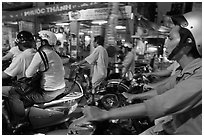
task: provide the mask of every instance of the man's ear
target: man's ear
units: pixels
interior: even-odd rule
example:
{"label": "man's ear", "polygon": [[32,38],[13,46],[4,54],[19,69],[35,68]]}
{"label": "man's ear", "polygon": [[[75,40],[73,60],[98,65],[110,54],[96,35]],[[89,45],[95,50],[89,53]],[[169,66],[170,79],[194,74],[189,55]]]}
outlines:
{"label": "man's ear", "polygon": [[45,46],[46,45],[46,41],[43,40],[42,42],[42,46]]}

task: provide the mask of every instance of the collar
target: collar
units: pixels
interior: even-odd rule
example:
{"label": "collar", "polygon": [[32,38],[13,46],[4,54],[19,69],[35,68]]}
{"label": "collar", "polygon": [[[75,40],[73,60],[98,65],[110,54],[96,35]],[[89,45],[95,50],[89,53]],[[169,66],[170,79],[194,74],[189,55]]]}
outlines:
{"label": "collar", "polygon": [[31,48],[29,48],[23,51],[25,53],[35,53],[35,49]]}
{"label": "collar", "polygon": [[200,69],[198,68],[202,67],[202,59],[200,58],[198,58],[196,59],[191,62],[185,67],[181,73],[182,75],[186,73],[188,73],[193,74],[195,70]]}

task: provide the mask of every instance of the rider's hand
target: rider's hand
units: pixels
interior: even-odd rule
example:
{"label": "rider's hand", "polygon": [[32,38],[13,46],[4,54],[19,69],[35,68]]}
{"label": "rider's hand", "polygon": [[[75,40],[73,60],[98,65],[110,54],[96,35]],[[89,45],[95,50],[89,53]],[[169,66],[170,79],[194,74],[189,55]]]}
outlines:
{"label": "rider's hand", "polygon": [[71,66],[78,66],[80,64],[77,62],[73,63],[72,62]]}
{"label": "rider's hand", "polygon": [[142,74],[146,77],[148,77],[153,74],[151,73],[144,73]]}
{"label": "rider's hand", "polygon": [[145,84],[143,88],[146,89],[152,89],[155,88],[151,85],[149,85]]}
{"label": "rider's hand", "polygon": [[137,94],[132,94],[124,92],[123,93],[122,92],[123,96],[127,98],[126,101],[129,103],[133,103],[131,102],[135,99],[140,99],[139,95],[138,97]]}
{"label": "rider's hand", "polygon": [[89,121],[100,121],[105,119],[106,117],[107,111],[105,110],[99,109],[98,107],[92,106],[85,106],[83,110],[83,112],[88,122]]}
{"label": "rider's hand", "polygon": [[124,79],[126,79],[126,75],[124,74],[122,74],[121,78]]}

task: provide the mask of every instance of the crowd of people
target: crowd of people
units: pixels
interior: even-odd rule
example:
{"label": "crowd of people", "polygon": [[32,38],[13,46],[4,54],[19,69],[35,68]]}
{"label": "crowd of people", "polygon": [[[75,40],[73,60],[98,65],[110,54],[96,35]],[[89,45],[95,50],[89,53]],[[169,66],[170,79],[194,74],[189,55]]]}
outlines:
{"label": "crowd of people", "polygon": [[[126,98],[130,101],[136,98],[144,100],[144,103],[134,104],[109,110],[109,111],[100,109],[94,106],[85,106],[83,112],[87,121],[100,121],[110,119],[138,118],[146,116],[153,120],[163,117],[165,120],[158,122],[152,127],[142,133],[147,135],[152,134],[202,134],[202,61],[201,57],[202,53],[202,14],[199,12],[191,12],[178,16],[173,16],[172,19],[174,25],[169,34],[167,42],[165,43],[167,56],[169,60],[174,60],[177,64],[168,68],[162,72],[155,72],[144,75],[165,76],[169,78],[153,87],[153,89],[147,92],[139,94],[125,94]],[[24,77],[32,77],[35,72],[46,69],[45,68],[43,61],[37,51],[44,51],[47,57],[49,69],[43,73],[43,77],[41,81],[41,92],[34,92],[22,97],[19,93],[15,91],[15,87],[9,86],[2,86],[2,94],[10,97],[11,111],[15,114],[15,118],[14,126],[19,126],[19,123],[23,125],[27,125],[27,120],[25,117],[25,110],[24,106],[27,102],[32,103],[36,103],[49,102],[65,91],[65,80],[64,82],[65,71],[63,66],[63,62],[58,54],[55,52],[54,47],[57,43],[57,39],[53,32],[45,30],[41,30],[37,36],[33,36],[30,32],[24,31],[19,32],[15,41],[16,45],[1,60],[7,60],[12,58],[12,64],[2,72],[2,79],[10,77],[17,77],[17,79]],[[91,54],[81,61],[71,65],[80,65],[87,63],[93,67],[92,80],[91,80],[93,88],[106,78],[109,60],[108,54],[104,46],[104,39],[101,35],[94,37],[94,49]],[[126,55],[122,63],[122,77],[128,73],[134,74],[135,62],[135,58],[136,54],[132,43],[125,43]]]}

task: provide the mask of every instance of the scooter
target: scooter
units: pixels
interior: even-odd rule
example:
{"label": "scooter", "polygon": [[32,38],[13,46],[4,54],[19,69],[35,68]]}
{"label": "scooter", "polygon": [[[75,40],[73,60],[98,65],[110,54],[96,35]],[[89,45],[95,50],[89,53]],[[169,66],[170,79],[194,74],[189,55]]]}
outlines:
{"label": "scooter", "polygon": [[3,96],[2,101],[2,134],[8,134],[6,135],[17,134],[23,134],[21,135],[30,134],[47,134],[52,131],[53,135],[54,134],[53,130],[66,129],[68,128],[69,120],[73,117],[77,117],[81,116],[81,110],[77,110],[78,102],[83,95],[83,90],[80,84],[76,81],[70,81],[69,79],[65,79],[66,81],[66,88],[65,93],[61,94],[52,101],[50,102],[39,104],[34,104],[33,106],[25,108],[26,116],[29,120],[29,126],[25,128],[21,129],[13,129],[12,120],[12,115],[9,104],[9,97],[5,96]]}
{"label": "scooter", "polygon": [[[83,116],[77,119],[73,119],[68,129],[67,134],[72,135],[133,135],[138,134],[142,132],[152,126],[152,124],[149,120],[148,118],[132,119],[133,118],[127,119],[116,119],[97,122],[91,122],[87,121],[85,116]],[[130,104],[123,95],[124,94],[121,93],[128,92],[129,88],[129,87],[125,85],[121,79],[112,79],[107,82],[107,83],[104,88],[100,88],[101,90],[96,91],[96,95],[93,96],[98,96],[98,98],[94,98],[95,100],[95,106],[96,106],[102,109],[109,110],[115,108],[126,106]],[[140,101],[136,101],[133,103],[139,103],[142,101],[138,100]]]}
{"label": "scooter", "polygon": [[[104,134],[111,135],[118,135],[122,134],[126,135],[130,133],[129,129],[124,126],[127,126],[127,122],[130,122],[130,120],[114,120],[98,122],[90,122],[86,121],[86,117],[82,116],[80,118],[76,119],[72,119],[71,124],[70,124],[68,129],[67,134],[72,135],[106,135]],[[117,81],[113,80],[109,80],[104,86],[98,85],[95,90],[95,94],[93,96],[94,101],[94,105],[102,109],[110,110],[110,109],[119,107],[127,105],[126,104],[125,99],[123,95],[120,93],[127,91],[128,87],[121,83],[121,84]],[[102,83],[100,84],[105,84],[103,83]]]}

